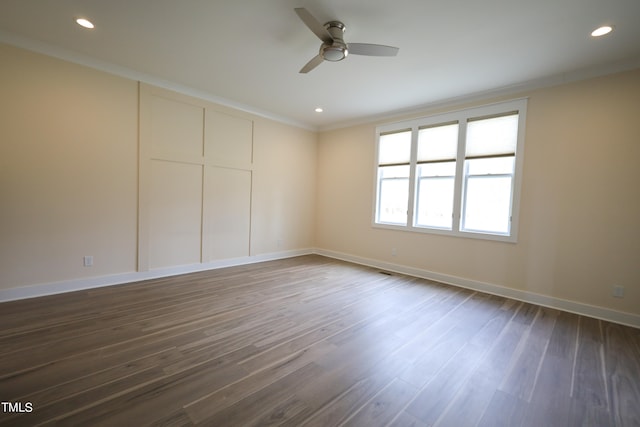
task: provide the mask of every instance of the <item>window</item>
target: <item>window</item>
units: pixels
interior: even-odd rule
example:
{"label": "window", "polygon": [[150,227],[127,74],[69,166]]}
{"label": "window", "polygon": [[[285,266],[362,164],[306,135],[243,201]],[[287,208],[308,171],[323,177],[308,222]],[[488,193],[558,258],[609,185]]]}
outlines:
{"label": "window", "polygon": [[378,193],[377,198],[378,202],[377,213],[378,221],[382,223],[403,225],[407,225],[407,201],[409,196],[411,139],[411,131],[407,130],[380,135],[378,146]]}
{"label": "window", "polygon": [[526,99],[502,103],[400,123],[381,126],[377,130],[376,188],[374,226],[397,228],[414,231],[512,241],[516,241],[519,184],[521,171]]}
{"label": "window", "polygon": [[418,129],[416,209],[416,226],[438,228],[451,230],[452,226],[454,194],[458,132],[458,123],[444,124]]}

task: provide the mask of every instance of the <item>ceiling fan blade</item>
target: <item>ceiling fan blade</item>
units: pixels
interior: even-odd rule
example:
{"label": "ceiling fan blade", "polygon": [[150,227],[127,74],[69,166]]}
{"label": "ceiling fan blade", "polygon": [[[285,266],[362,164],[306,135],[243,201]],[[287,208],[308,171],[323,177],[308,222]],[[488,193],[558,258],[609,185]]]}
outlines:
{"label": "ceiling fan blade", "polygon": [[324,61],[323,57],[321,55],[317,55],[308,62],[299,72],[300,73],[307,73],[315,68],[319,65]]}
{"label": "ceiling fan blade", "polygon": [[330,34],[322,24],[309,12],[304,8],[295,8],[294,10],[309,29],[321,40],[326,43],[330,43],[334,41]]}
{"label": "ceiling fan blade", "polygon": [[396,56],[400,48],[388,46],[383,45],[360,43],[347,43],[349,54],[361,55],[374,56]]}

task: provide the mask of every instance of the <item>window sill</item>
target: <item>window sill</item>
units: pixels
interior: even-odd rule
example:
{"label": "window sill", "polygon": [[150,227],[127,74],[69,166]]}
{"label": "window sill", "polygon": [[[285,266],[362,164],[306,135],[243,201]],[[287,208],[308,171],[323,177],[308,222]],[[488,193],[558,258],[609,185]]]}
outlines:
{"label": "window sill", "polygon": [[380,223],[372,222],[372,228],[377,229],[382,229],[405,232],[411,232],[421,234],[436,235],[461,238],[466,238],[500,242],[511,243],[517,243],[517,236],[514,234],[510,235],[494,234],[478,232],[462,231],[457,231],[442,229],[422,227],[399,225]]}

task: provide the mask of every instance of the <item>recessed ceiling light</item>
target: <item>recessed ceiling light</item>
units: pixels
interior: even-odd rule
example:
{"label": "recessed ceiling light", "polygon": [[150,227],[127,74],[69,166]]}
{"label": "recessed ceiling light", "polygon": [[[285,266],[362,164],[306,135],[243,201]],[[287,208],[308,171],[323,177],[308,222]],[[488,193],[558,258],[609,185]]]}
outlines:
{"label": "recessed ceiling light", "polygon": [[318,113],[319,113],[323,112],[323,108],[320,107],[316,107],[314,111]]}
{"label": "recessed ceiling light", "polygon": [[595,37],[599,37],[610,33],[612,31],[612,27],[610,26],[602,26],[592,31],[591,36]]}
{"label": "recessed ceiling light", "polygon": [[78,18],[75,20],[77,24],[85,28],[92,29],[94,28],[94,24],[90,21],[84,18]]}

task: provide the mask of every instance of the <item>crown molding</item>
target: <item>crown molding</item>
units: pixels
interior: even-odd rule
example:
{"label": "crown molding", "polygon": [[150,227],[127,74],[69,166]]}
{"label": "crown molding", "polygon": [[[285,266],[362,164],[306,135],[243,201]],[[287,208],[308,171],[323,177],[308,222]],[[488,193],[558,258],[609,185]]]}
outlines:
{"label": "crown molding", "polygon": [[27,38],[0,30],[0,42],[34,52],[42,54],[125,78],[149,84],[207,101],[277,122],[315,132],[318,128],[274,113],[244,104],[187,86],[175,83],[150,74],[139,72],[135,70],[104,61],[67,49],[62,48],[43,42]]}

